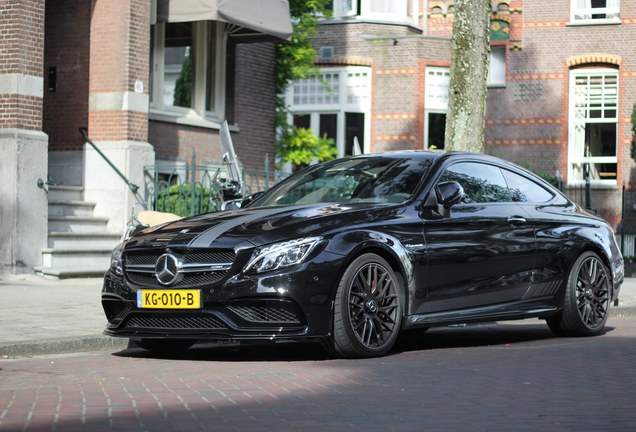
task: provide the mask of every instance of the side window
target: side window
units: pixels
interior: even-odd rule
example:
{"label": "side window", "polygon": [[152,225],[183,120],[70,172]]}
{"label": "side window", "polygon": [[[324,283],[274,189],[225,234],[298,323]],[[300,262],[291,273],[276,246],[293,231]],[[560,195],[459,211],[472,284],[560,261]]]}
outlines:
{"label": "side window", "polygon": [[508,170],[502,169],[502,172],[506,181],[511,194],[512,201],[519,202],[532,202],[539,203],[546,202],[553,198],[554,195],[536,183],[522,176]]}
{"label": "side window", "polygon": [[473,162],[464,162],[452,165],[446,169],[440,178],[438,182],[451,181],[456,181],[464,188],[465,196],[462,202],[467,203],[511,202],[511,197],[505,180],[500,169],[496,166]]}

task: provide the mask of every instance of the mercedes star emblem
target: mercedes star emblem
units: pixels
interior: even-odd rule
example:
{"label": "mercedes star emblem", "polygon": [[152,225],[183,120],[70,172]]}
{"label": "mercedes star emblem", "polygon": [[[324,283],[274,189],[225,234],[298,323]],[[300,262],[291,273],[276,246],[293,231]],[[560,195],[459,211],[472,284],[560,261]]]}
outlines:
{"label": "mercedes star emblem", "polygon": [[178,281],[180,275],[181,263],[179,259],[170,253],[165,253],[158,258],[155,267],[155,276],[158,282],[164,285],[171,285]]}

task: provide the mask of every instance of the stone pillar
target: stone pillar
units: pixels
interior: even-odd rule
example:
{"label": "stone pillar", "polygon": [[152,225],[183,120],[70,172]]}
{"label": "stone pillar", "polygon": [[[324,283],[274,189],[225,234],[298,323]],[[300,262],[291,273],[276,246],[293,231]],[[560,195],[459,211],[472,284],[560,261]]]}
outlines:
{"label": "stone pillar", "polygon": [[33,267],[41,264],[41,249],[47,246],[47,201],[46,191],[38,186],[38,179],[47,180],[47,161],[48,137],[42,131],[43,68],[44,24],[44,0],[24,0],[17,2],[10,0],[0,0],[0,31],[2,47],[0,51],[0,156],[0,256],[0,272],[23,273],[33,273]]}
{"label": "stone pillar", "polygon": [[[147,141],[148,137],[150,21],[150,2],[146,0],[92,0],[92,11],[91,24],[88,133],[90,138],[130,181],[140,187],[140,193],[143,194],[143,166],[154,164],[154,149]],[[122,233],[136,199],[126,184],[89,144],[85,144],[84,176],[85,200],[96,202],[95,215],[109,217],[108,230]]]}

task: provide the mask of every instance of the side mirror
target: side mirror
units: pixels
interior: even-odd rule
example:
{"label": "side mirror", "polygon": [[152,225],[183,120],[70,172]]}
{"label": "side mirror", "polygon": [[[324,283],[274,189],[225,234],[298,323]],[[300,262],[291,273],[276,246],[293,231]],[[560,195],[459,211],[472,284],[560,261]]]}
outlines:
{"label": "side mirror", "polygon": [[464,191],[462,186],[458,182],[452,181],[447,182],[443,182],[436,185],[435,188],[436,193],[439,204],[441,204],[443,208],[448,209],[461,201],[464,195]]}
{"label": "side mirror", "polygon": [[244,198],[241,202],[240,207],[242,208],[246,207],[253,201],[264,193],[264,191],[261,191],[254,193]]}

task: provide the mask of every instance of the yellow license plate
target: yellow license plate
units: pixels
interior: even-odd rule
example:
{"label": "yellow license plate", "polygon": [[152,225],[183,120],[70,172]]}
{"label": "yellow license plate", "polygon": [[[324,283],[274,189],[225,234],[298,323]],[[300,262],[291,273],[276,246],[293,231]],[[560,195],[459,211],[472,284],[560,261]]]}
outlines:
{"label": "yellow license plate", "polygon": [[166,309],[197,309],[201,308],[201,297],[200,290],[139,290],[137,293],[137,308]]}

